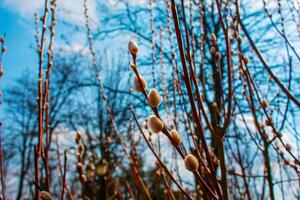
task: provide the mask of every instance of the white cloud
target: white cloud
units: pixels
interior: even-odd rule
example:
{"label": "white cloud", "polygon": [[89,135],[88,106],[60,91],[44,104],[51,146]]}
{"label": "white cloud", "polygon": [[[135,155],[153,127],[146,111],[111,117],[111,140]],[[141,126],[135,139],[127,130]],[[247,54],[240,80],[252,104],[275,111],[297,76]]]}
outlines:
{"label": "white cloud", "polygon": [[[58,19],[62,19],[66,21],[71,23],[75,23],[77,25],[82,25],[84,22],[84,15],[83,0],[60,0],[62,1],[57,1],[57,11]],[[44,1],[42,0],[4,0],[1,4],[1,6],[19,14],[21,17],[26,18],[32,18],[35,12],[41,12],[44,6]],[[89,16],[91,19],[91,23],[97,21],[97,13],[96,0],[87,0],[87,4]]]}
{"label": "white cloud", "polygon": [[[71,22],[81,26],[85,23],[84,19],[84,15],[83,0],[63,0],[57,2],[58,16],[58,18],[60,18],[68,22]],[[96,0],[87,0],[88,16],[89,14],[90,21],[90,25],[92,26],[95,24],[92,24],[98,21],[97,8]]]}
{"label": "white cloud", "polygon": [[2,6],[18,13],[22,16],[28,16],[32,17],[34,13],[35,12],[42,8],[43,4],[43,1],[39,0],[25,0],[27,1],[21,0],[4,0],[2,4]]}
{"label": "white cloud", "polygon": [[70,45],[57,43],[55,47],[55,49],[57,49],[60,53],[61,54],[65,56],[70,55],[75,53],[79,53],[83,55],[85,55],[89,54],[89,50],[88,47],[85,47],[81,44],[74,42],[71,44]]}

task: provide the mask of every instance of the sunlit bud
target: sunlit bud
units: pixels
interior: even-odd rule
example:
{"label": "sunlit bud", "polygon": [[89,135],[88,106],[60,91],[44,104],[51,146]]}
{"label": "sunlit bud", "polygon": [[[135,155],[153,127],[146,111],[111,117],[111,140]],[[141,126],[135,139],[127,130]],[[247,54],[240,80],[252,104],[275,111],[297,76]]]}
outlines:
{"label": "sunlit bud", "polygon": [[240,43],[242,43],[242,36],[240,35],[237,36],[237,41]]}
{"label": "sunlit bud", "polygon": [[198,141],[196,140],[198,140],[198,136],[194,135],[191,136],[195,139],[194,140]]}
{"label": "sunlit bud", "polygon": [[216,41],[216,36],[213,32],[211,35],[211,39],[210,37],[211,41],[214,41],[212,42]]}
{"label": "sunlit bud", "polygon": [[81,154],[84,150],[84,146],[81,142],[78,146],[78,150]]}
{"label": "sunlit bud", "polygon": [[83,172],[83,168],[84,168],[82,163],[77,163],[77,168],[79,172],[80,170],[81,174]]}
{"label": "sunlit bud", "polygon": [[269,104],[267,100],[266,99],[262,99],[261,101],[261,105],[263,108],[267,108]]}
{"label": "sunlit bud", "polygon": [[88,167],[86,170],[86,175],[89,180],[92,180],[94,178],[95,174],[95,170],[92,170],[92,169]]}
{"label": "sunlit bud", "polygon": [[161,98],[159,92],[154,88],[152,88],[148,96],[148,102],[151,107],[157,107],[159,104],[161,100]]}
{"label": "sunlit bud", "polygon": [[215,47],[211,47],[210,50],[212,54],[215,54],[216,52],[216,48]]}
{"label": "sunlit bud", "polygon": [[97,175],[102,176],[103,176],[107,173],[108,169],[108,164],[106,160],[103,160],[103,161],[97,164],[96,167],[96,171]]}
{"label": "sunlit bud", "polygon": [[149,126],[154,133],[157,133],[161,131],[164,127],[163,123],[159,118],[154,115],[152,115],[148,118],[148,122]]}
{"label": "sunlit bud", "polygon": [[40,198],[43,200],[53,200],[53,199],[52,195],[48,192],[44,191],[41,191],[40,194]]}
{"label": "sunlit bud", "polygon": [[87,177],[83,174],[82,176],[81,174],[81,178],[82,182],[85,182],[83,183],[87,182]]}
{"label": "sunlit bud", "polygon": [[133,63],[131,63],[130,66],[133,70],[134,69],[136,68],[136,65]]}
{"label": "sunlit bud", "polygon": [[199,165],[197,158],[193,155],[192,154],[188,154],[184,159],[186,169],[190,171],[196,171],[198,169]]}
{"label": "sunlit bud", "polygon": [[91,162],[88,166],[88,168],[94,171],[95,169],[95,165],[92,163]]}
{"label": "sunlit bud", "polygon": [[158,170],[155,172],[156,176],[161,176],[161,172],[162,171]]}
{"label": "sunlit bud", "polygon": [[177,146],[181,144],[182,143],[182,139],[181,136],[176,130],[172,130],[170,133],[172,140],[173,144],[175,144]]}
{"label": "sunlit bud", "polygon": [[78,131],[76,133],[76,142],[78,145],[82,137],[81,133]]}
{"label": "sunlit bud", "polygon": [[131,40],[130,40],[128,44],[128,49],[131,54],[135,56],[137,55],[138,51],[138,46],[136,42]]}
{"label": "sunlit bud", "polygon": [[214,102],[213,101],[212,106],[214,109],[218,109],[218,106],[216,102]]}
{"label": "sunlit bud", "polygon": [[244,56],[246,57],[243,57],[243,60],[246,65],[247,65],[249,61],[249,57],[248,56]]}
{"label": "sunlit bud", "polygon": [[134,85],[135,89],[137,92],[141,92],[141,91],[146,89],[147,87],[147,83],[145,79],[141,76],[140,77],[140,81],[139,78],[136,76],[134,79]]}
{"label": "sunlit bud", "polygon": [[246,95],[246,92],[244,88],[242,91],[242,95]]}

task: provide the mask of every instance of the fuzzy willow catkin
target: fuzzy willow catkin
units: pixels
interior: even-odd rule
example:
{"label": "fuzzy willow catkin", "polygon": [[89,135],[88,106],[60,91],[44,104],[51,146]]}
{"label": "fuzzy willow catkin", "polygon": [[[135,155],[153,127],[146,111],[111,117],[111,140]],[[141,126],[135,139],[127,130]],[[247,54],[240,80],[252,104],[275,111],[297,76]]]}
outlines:
{"label": "fuzzy willow catkin", "polygon": [[134,79],[134,85],[135,89],[137,92],[141,92],[141,91],[146,89],[147,87],[147,83],[145,79],[141,76],[140,75],[141,84],[138,77],[136,76]]}
{"label": "fuzzy willow catkin", "polygon": [[173,144],[177,146],[181,144],[182,143],[182,139],[180,134],[175,130],[172,130],[170,133],[172,140]]}
{"label": "fuzzy willow catkin", "polygon": [[130,66],[132,69],[136,69],[136,65],[133,63],[131,63]]}
{"label": "fuzzy willow catkin", "polygon": [[81,174],[81,179],[83,183],[87,182],[87,177],[83,174],[82,176]]}
{"label": "fuzzy willow catkin", "polygon": [[77,169],[82,173],[83,173],[83,170],[84,168],[82,163],[78,163],[77,165]]}
{"label": "fuzzy willow catkin", "polygon": [[212,42],[215,42],[216,40],[216,35],[213,33],[212,33],[210,38]]}
{"label": "fuzzy willow catkin", "polygon": [[151,115],[148,119],[148,123],[150,128],[154,133],[158,133],[159,132],[164,128],[163,122],[157,117],[155,115]]}
{"label": "fuzzy willow catkin", "polygon": [[84,150],[84,146],[81,142],[78,146],[78,150],[81,154]]}
{"label": "fuzzy willow catkin", "polygon": [[96,168],[96,172],[99,176],[103,176],[107,173],[108,169],[108,164],[106,160],[103,161],[97,164]]}
{"label": "fuzzy willow catkin", "polygon": [[261,105],[263,108],[267,108],[269,105],[268,101],[266,99],[262,99],[261,101]]}
{"label": "fuzzy willow catkin", "polygon": [[138,46],[136,42],[131,40],[132,41],[129,41],[128,45],[128,49],[130,53],[134,56],[136,56],[138,52]]}
{"label": "fuzzy willow catkin", "polygon": [[237,40],[239,43],[242,43],[243,39],[241,35],[238,35]]}
{"label": "fuzzy willow catkin", "polygon": [[53,198],[51,194],[45,191],[41,191],[40,196],[42,200],[53,200]]}
{"label": "fuzzy willow catkin", "polygon": [[211,51],[212,54],[215,54],[216,52],[216,48],[215,47],[211,47],[210,51]]}
{"label": "fuzzy willow catkin", "polygon": [[249,57],[248,56],[244,56],[243,59],[244,63],[247,65],[249,61]]}
{"label": "fuzzy willow catkin", "polygon": [[184,160],[186,169],[193,172],[194,171],[196,171],[198,169],[199,165],[197,158],[193,155],[192,154],[188,154],[185,158]]}
{"label": "fuzzy willow catkin", "polygon": [[151,107],[157,107],[159,104],[161,100],[161,98],[159,92],[154,88],[152,88],[148,96],[148,102]]}
{"label": "fuzzy willow catkin", "polygon": [[78,130],[76,133],[76,143],[79,144],[81,139],[82,139],[82,136],[80,132]]}

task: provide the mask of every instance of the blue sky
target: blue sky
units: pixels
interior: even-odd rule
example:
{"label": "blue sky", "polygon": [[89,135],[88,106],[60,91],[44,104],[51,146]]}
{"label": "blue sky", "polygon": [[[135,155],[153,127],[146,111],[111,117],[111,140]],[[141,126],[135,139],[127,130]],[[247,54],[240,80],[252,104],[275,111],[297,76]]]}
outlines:
{"label": "blue sky", "polygon": [[19,75],[23,71],[27,68],[32,68],[36,65],[37,57],[35,50],[31,48],[34,44],[34,33],[32,30],[34,27],[33,21],[30,20],[30,18],[23,18],[17,13],[11,10],[1,6],[0,11],[0,35],[6,34],[6,45],[8,49],[7,53],[3,56],[3,63],[5,75],[1,81],[2,83],[7,84]]}

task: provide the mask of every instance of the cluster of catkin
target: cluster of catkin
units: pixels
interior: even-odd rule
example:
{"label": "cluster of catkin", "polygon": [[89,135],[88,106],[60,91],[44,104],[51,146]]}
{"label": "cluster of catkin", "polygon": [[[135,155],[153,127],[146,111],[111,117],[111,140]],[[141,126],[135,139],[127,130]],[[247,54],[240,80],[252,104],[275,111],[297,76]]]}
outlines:
{"label": "cluster of catkin", "polygon": [[[133,59],[133,63],[130,65],[135,74],[134,81],[134,87],[137,92],[141,92],[147,99],[149,106],[153,109],[154,114],[149,116],[147,122],[149,127],[153,133],[158,133],[162,132],[170,139],[171,143],[176,149],[180,151],[183,147],[181,134],[177,130],[173,130],[169,131],[165,124],[162,120],[159,114],[158,107],[161,101],[161,97],[157,89],[152,88],[148,94],[147,89],[147,82],[144,77],[140,75],[136,62],[136,58],[138,53],[138,47],[137,43],[133,41],[129,41],[128,45],[128,49]],[[194,172],[198,170],[199,164],[198,159],[192,154],[188,154],[183,156],[186,169],[190,171]]]}
{"label": "cluster of catkin", "polygon": [[77,155],[76,153],[77,161],[77,169],[80,179],[82,190],[82,196],[86,199],[88,199],[86,191],[86,184],[94,183],[95,179],[95,177],[104,177],[104,179],[108,178],[106,177],[108,173],[108,162],[104,159],[99,162],[95,163],[96,158],[94,154],[91,154],[91,156],[88,156],[88,163],[85,167],[84,162],[84,160],[83,155],[85,151],[85,146],[84,148],[82,133],[78,131],[77,130],[75,139],[77,146]]}
{"label": "cluster of catkin", "polygon": [[82,136],[80,132],[79,131],[76,133],[76,137],[77,151],[78,149],[77,156],[77,168],[81,181],[82,187],[87,182],[87,178],[84,172],[83,158],[82,158],[84,151],[84,146],[82,142]]}

